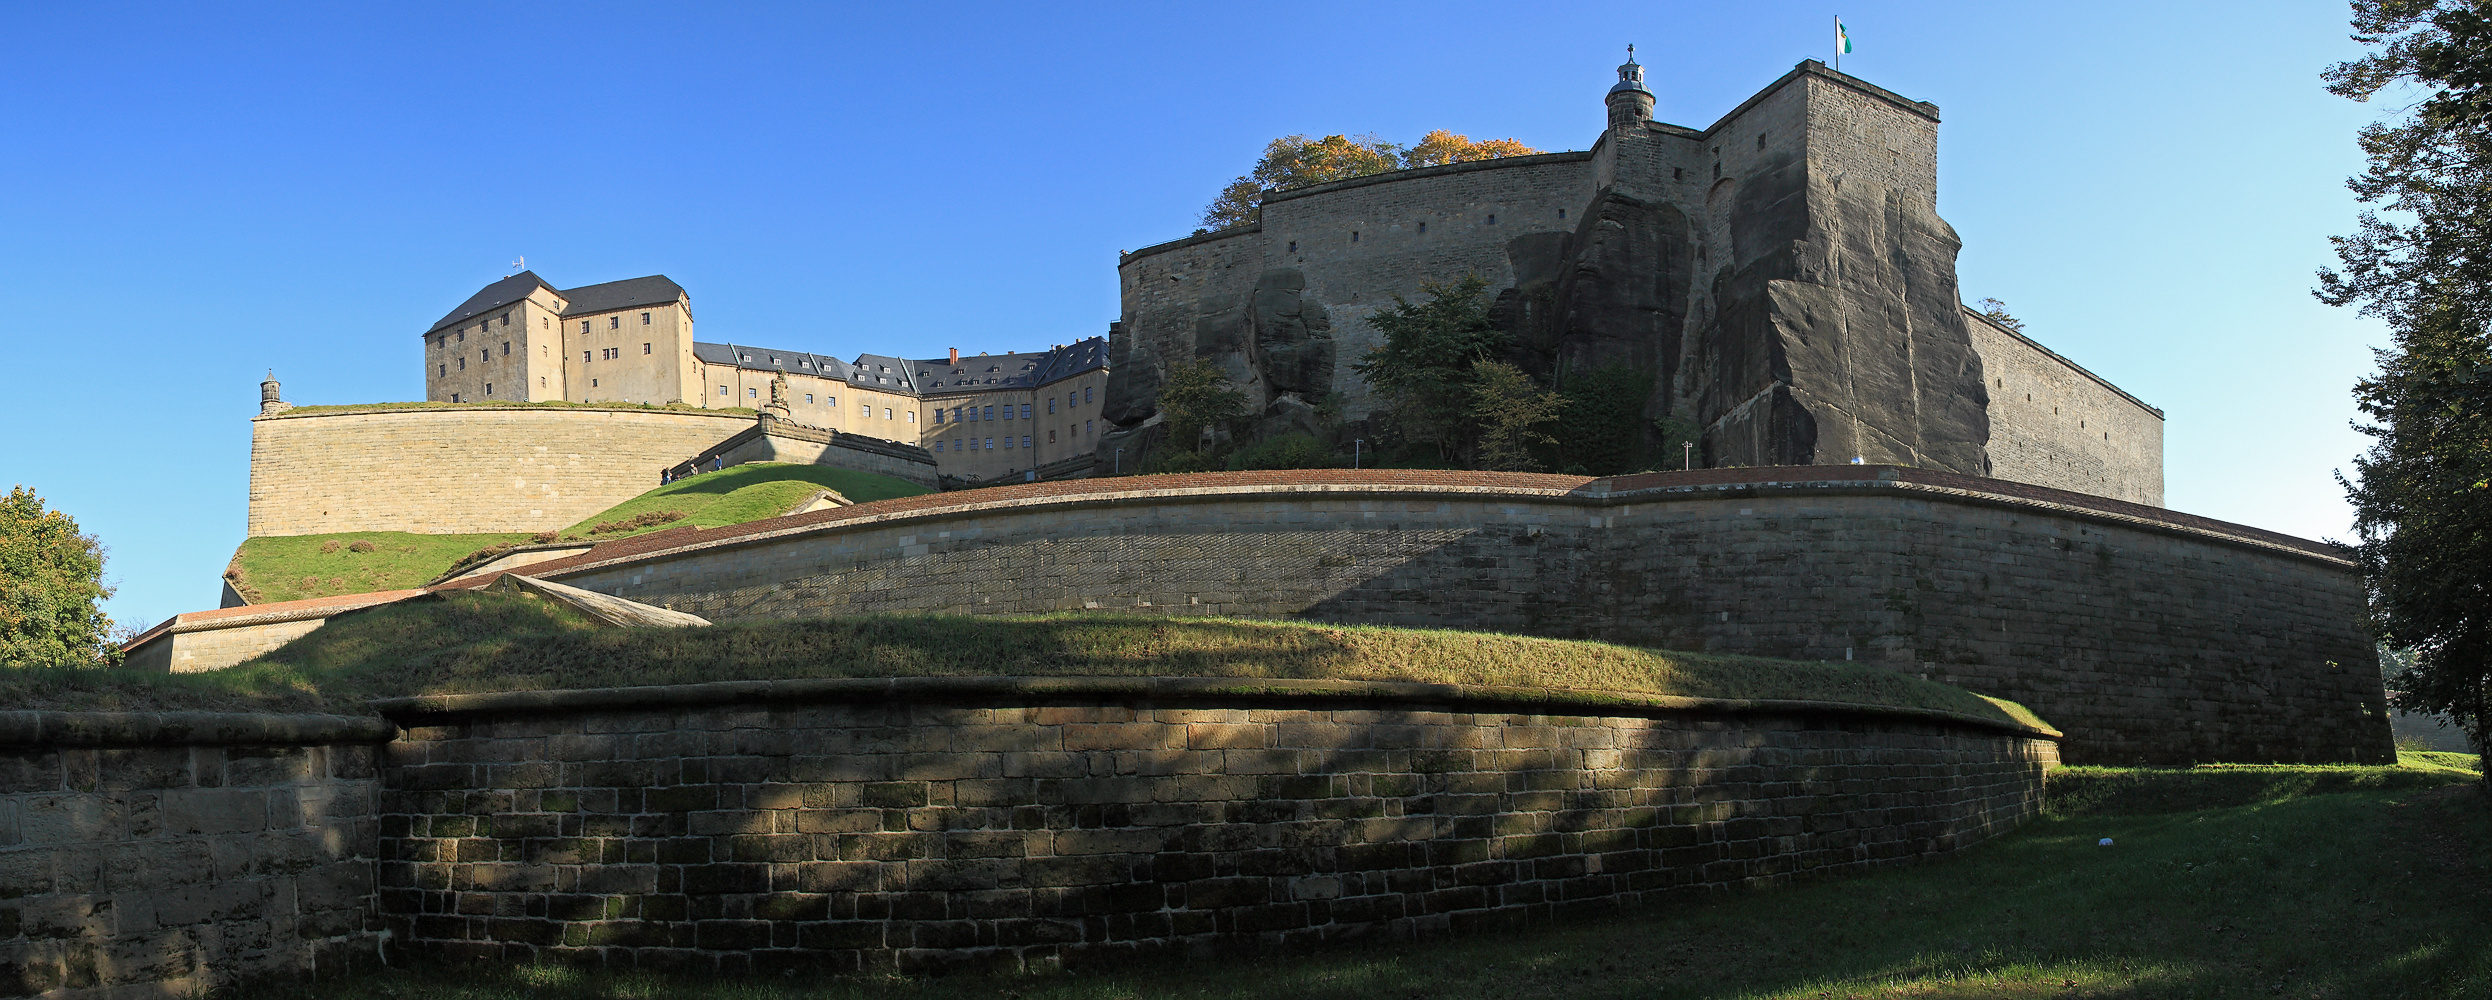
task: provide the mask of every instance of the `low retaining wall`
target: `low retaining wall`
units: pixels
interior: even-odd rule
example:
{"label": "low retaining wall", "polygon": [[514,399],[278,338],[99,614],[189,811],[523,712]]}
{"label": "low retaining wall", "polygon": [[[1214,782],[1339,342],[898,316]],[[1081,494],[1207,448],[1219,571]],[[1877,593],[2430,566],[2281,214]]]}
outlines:
{"label": "low retaining wall", "polygon": [[0,712],[0,996],[39,995],[74,999],[184,996],[236,981],[319,976],[373,961],[376,747],[394,728],[375,719],[173,713]]}
{"label": "low retaining wall", "polygon": [[2067,759],[2078,763],[2385,762],[2394,758],[2359,569],[2326,544],[2147,506],[1997,480],[1882,466],[1817,466],[1650,474],[1612,479],[1522,474],[1324,470],[1078,480],[898,499],[726,528],[634,538],[531,569],[532,575],[723,621],[903,611],[1010,613],[1119,608],[1500,631],[1684,649],[1878,664],[2023,703],[2068,732]]}
{"label": "low retaining wall", "polygon": [[928,679],[756,683],[400,701],[384,709],[410,727],[388,748],[381,808],[383,918],[404,946],[444,960],[557,962],[737,972],[1035,968],[1095,956],[1299,943],[1359,936],[1398,938],[1532,921],[1747,883],[1946,854],[2005,831],[2037,812],[2056,735],[2003,723],[1828,705],[1763,705],[1383,684],[1203,681]]}

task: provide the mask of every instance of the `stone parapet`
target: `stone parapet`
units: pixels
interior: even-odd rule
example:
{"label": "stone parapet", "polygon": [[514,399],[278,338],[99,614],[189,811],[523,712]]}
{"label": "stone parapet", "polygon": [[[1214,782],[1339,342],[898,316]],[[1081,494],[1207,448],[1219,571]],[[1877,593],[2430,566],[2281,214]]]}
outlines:
{"label": "stone parapet", "polygon": [[536,961],[740,973],[1037,969],[1100,958],[1443,935],[1579,915],[1691,893],[1941,856],[2005,832],[2036,813],[2056,745],[2041,732],[1841,706],[1557,707],[1546,692],[1436,690],[1417,697],[1465,707],[1398,704],[1404,686],[1303,682],[992,678],[817,682],[413,699],[383,706],[410,726],[389,751],[382,819],[381,912],[400,943],[449,961]]}

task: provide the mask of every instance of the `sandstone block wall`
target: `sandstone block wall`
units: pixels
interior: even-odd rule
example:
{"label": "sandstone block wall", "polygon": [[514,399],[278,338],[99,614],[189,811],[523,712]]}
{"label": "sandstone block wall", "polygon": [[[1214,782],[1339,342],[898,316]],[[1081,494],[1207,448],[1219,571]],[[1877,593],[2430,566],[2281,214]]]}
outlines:
{"label": "sandstone block wall", "polygon": [[389,749],[382,823],[381,906],[399,941],[442,960],[563,962],[736,973],[1041,967],[1090,956],[1474,931],[1709,889],[1946,854],[2002,833],[2038,811],[2049,740],[1972,726],[1865,717],[1563,714],[1336,705],[1099,701],[995,705],[770,697],[771,705],[563,706],[472,712],[415,725]]}
{"label": "sandstone block wall", "polygon": [[1881,467],[1804,467],[1650,475],[1598,482],[1577,477],[1327,471],[1139,478],[1026,486],[867,505],[708,535],[599,562],[548,563],[539,572],[566,583],[724,621],[900,611],[1018,613],[1087,608],[1133,608],[1516,632],[1684,649],[1876,663],[2024,703],[2066,730],[2072,762],[2387,761],[2391,752],[2358,571],[2316,543],[2132,505],[1991,480]]}
{"label": "sandstone block wall", "polygon": [[[371,963],[377,953],[372,939],[376,758],[372,732],[359,732],[361,742],[209,742],[216,725],[191,718],[160,726],[147,716],[92,716],[61,726],[61,713],[10,712],[0,719],[0,995],[73,999],[174,997],[259,978],[304,978]],[[92,745],[95,736],[128,738],[119,745]]]}
{"label": "sandstone block wall", "polygon": [[659,471],[752,425],[753,416],[628,409],[482,406],[392,410],[293,412],[254,419],[247,534],[253,537],[384,530],[439,534],[530,531],[560,528],[659,485]]}
{"label": "sandstone block wall", "polygon": [[223,669],[266,654],[324,625],[326,618],[307,618],[298,620],[246,625],[237,627],[172,633],[135,651],[123,664],[124,668],[153,672],[187,673]]}
{"label": "sandstone block wall", "polygon": [[1995,477],[2156,506],[2163,504],[2163,414],[2033,341],[1967,310],[1967,320],[1986,375],[1990,378],[1991,439],[1988,448]]}

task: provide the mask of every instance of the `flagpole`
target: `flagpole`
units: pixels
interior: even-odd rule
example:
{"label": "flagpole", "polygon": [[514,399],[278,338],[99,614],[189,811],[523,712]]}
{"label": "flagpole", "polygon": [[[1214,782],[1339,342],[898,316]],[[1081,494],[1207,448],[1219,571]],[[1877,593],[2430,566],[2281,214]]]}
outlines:
{"label": "flagpole", "polygon": [[1838,13],[1835,17],[1836,36],[1835,57],[1835,69],[1840,73],[1840,57],[1842,53],[1843,41],[1842,24]]}

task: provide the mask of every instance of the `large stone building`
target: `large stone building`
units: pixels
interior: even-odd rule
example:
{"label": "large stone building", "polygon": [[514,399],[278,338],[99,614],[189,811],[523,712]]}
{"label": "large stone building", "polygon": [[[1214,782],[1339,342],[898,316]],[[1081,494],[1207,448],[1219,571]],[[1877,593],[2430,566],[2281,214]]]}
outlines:
{"label": "large stone building", "polygon": [[427,400],[448,403],[539,401],[677,403],[712,409],[759,409],[772,400],[772,381],[783,378],[787,418],[804,425],[927,448],[941,473],[968,481],[988,480],[1090,457],[1102,429],[1096,412],[1107,375],[1105,338],[1093,338],[1037,352],[913,359],[869,354],[851,361],[802,351],[696,340],[688,293],[662,274],[560,290],[529,270],[483,287],[423,333]]}
{"label": "large stone building", "polygon": [[[1700,427],[1699,467],[1889,463],[2000,478],[2155,505],[2162,504],[2162,414],[2102,378],[1962,306],[1954,270],[1960,239],[1936,213],[1936,108],[1807,61],[1703,130],[1652,121],[1654,99],[1631,55],[1606,97],[1608,123],[1591,149],[1425,167],[1263,194],[1260,221],[1130,252],[1119,263],[1123,315],[1111,331],[1107,418],[1118,426],[1099,446],[1138,455],[1156,442],[1158,381],[1170,364],[1203,357],[1219,362],[1262,415],[1257,434],[1296,429],[1351,435],[1385,407],[1352,368],[1379,340],[1366,318],[1403,296],[1474,273],[1486,278],[1520,365],[1561,386],[1572,375],[1624,364],[1649,377],[1642,398],[1620,399],[1653,447],[1661,417]],[[1326,401],[1348,427],[1317,426]]]}

